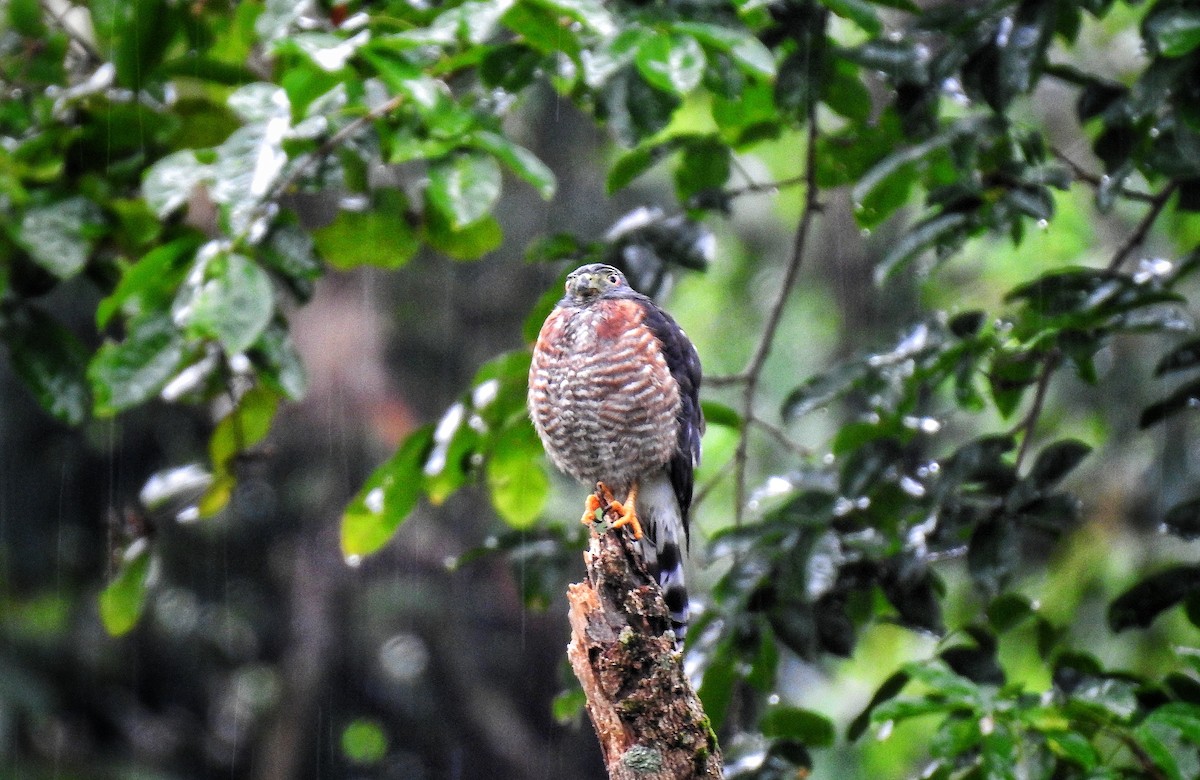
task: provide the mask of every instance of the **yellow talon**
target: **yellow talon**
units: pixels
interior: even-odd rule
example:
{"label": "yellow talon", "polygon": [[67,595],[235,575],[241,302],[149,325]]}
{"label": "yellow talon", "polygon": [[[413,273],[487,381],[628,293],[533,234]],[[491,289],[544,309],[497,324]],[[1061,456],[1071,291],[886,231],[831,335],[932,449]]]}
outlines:
{"label": "yellow talon", "polygon": [[638,490],[636,483],[631,487],[624,503],[613,500],[608,506],[617,512],[619,517],[612,525],[613,529],[628,525],[631,527],[635,539],[641,539],[643,535],[642,529],[634,507]]}
{"label": "yellow talon", "polygon": [[594,494],[590,494],[585,503],[585,510],[581,518],[581,524],[589,526],[596,522],[599,522],[603,515],[600,512],[602,505],[599,497]]}

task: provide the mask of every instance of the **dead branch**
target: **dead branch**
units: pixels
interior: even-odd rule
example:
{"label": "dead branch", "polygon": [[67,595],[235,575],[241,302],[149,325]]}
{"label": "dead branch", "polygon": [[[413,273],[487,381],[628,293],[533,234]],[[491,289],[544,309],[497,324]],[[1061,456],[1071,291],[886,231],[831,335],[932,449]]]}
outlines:
{"label": "dead branch", "polygon": [[588,580],[568,586],[569,618],[573,634],[567,656],[586,696],[586,708],[598,735],[610,780],[680,780],[702,778],[717,780],[721,777],[721,757],[716,739],[696,694],[684,674],[681,655],[676,650],[668,612],[659,587],[648,574],[627,533],[615,531],[592,537],[589,549],[584,555]]}

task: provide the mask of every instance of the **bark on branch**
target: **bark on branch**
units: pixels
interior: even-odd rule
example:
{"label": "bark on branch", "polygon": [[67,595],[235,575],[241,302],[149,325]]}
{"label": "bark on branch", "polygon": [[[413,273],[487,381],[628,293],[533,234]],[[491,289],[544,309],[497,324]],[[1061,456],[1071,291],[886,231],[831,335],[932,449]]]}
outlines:
{"label": "bark on branch", "polygon": [[681,655],[676,651],[668,612],[659,587],[651,579],[624,531],[593,536],[588,551],[584,553],[588,580],[568,586],[569,618],[573,634],[567,656],[586,696],[586,707],[596,731],[611,780],[681,780],[699,778],[718,780],[721,776],[721,758],[716,739],[696,694],[684,674]]}

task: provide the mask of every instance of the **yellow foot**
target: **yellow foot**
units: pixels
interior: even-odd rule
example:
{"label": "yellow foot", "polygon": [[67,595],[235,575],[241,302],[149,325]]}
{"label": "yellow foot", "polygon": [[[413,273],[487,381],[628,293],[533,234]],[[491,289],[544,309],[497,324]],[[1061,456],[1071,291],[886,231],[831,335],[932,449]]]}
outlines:
{"label": "yellow foot", "polygon": [[635,510],[635,503],[638,490],[636,482],[631,488],[624,503],[613,500],[609,502],[609,507],[617,512],[619,516],[612,526],[614,528],[630,525],[635,539],[642,539],[643,532]]}
{"label": "yellow foot", "polygon": [[587,498],[585,504],[585,511],[580,520],[581,524],[589,526],[595,523],[600,519],[597,515],[597,510],[601,508],[602,503],[599,497],[595,494],[590,494]]}

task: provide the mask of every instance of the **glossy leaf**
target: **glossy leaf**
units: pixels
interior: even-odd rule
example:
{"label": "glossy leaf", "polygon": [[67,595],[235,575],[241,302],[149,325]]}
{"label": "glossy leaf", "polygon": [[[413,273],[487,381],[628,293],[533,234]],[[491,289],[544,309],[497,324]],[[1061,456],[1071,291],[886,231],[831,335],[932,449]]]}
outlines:
{"label": "glossy leaf", "polygon": [[1184,5],[1174,5],[1163,3],[1148,14],[1142,24],[1143,35],[1154,51],[1166,57],[1182,57],[1200,46],[1200,10]]}
{"label": "glossy leaf", "polygon": [[120,636],[127,633],[136,625],[145,605],[147,590],[152,560],[151,549],[144,538],[135,542],[126,550],[116,575],[100,594],[98,600],[99,614],[105,629],[111,636]]}
{"label": "glossy leaf", "polygon": [[1200,408],[1200,380],[1194,380],[1182,386],[1169,396],[1147,407],[1143,410],[1139,419],[1139,427],[1146,428],[1186,410]]}
{"label": "glossy leaf", "polygon": [[13,368],[32,392],[40,405],[54,418],[68,425],[79,425],[87,417],[91,404],[85,373],[88,353],[79,339],[56,320],[38,308],[28,307],[13,316],[6,336]]}
{"label": "glossy leaf", "polygon": [[1066,439],[1047,446],[1040,452],[1028,476],[1038,488],[1043,490],[1054,486],[1079,465],[1086,456],[1091,453],[1092,447],[1078,440]]}
{"label": "glossy leaf", "polygon": [[438,211],[452,231],[459,231],[479,221],[489,213],[499,196],[501,187],[501,173],[498,165],[492,156],[480,154],[458,154],[436,162],[430,168],[429,185],[426,191],[426,200],[430,207]]}
{"label": "glossy leaf", "polygon": [[217,339],[229,354],[241,354],[254,343],[270,321],[274,308],[274,293],[268,276],[253,260],[238,254],[216,256],[206,267],[207,279],[192,293],[185,296],[186,303],[176,305],[176,310],[191,332],[201,337]]}
{"label": "glossy leaf", "polygon": [[537,520],[549,496],[549,480],[542,464],[540,443],[532,426],[523,415],[519,420],[500,431],[495,438],[485,470],[487,484],[493,505],[498,513],[510,526],[520,529],[530,528]]}
{"label": "glossy leaf", "polygon": [[84,197],[73,197],[45,206],[31,208],[25,212],[20,225],[20,240],[35,262],[60,279],[70,278],[82,270],[88,259],[91,249],[91,242],[87,233],[101,222],[102,216],[97,206]]}
{"label": "glossy leaf", "polygon": [[340,539],[342,553],[349,560],[356,561],[379,550],[388,542],[414,509],[421,494],[422,466],[432,444],[433,426],[427,425],[410,434],[392,457],[374,471],[347,507],[342,517]]}
{"label": "glossy leaf", "polygon": [[95,405],[95,413],[99,416],[108,416],[146,401],[158,393],[182,366],[185,355],[185,344],[183,335],[167,312],[155,312],[132,321],[124,341],[106,343],[98,351],[87,370]]}
{"label": "glossy leaf", "polygon": [[971,223],[971,215],[960,212],[945,212],[925,219],[915,225],[896,242],[892,246],[880,261],[876,269],[875,276],[877,283],[883,283],[925,251],[938,246],[955,244],[965,238],[965,230]]}
{"label": "glossy leaf", "polygon": [[155,247],[135,263],[125,268],[117,285],[109,296],[100,302],[97,308],[96,319],[98,328],[104,328],[119,310],[132,319],[156,309],[165,309],[173,298],[178,284],[182,279],[185,268],[184,259],[190,258],[199,245],[199,237],[187,236]]}
{"label": "glossy leaf", "polygon": [[531,152],[503,135],[486,131],[479,131],[471,138],[475,145],[491,154],[518,176],[534,187],[544,200],[548,200],[553,197],[556,187],[556,178],[553,172]]}
{"label": "glossy leaf", "polygon": [[774,58],[770,50],[756,38],[744,31],[721,25],[690,21],[673,23],[672,29],[691,36],[702,43],[726,53],[748,73],[765,78],[774,77],[776,70]]}
{"label": "glossy leaf", "polygon": [[142,194],[148,204],[159,217],[164,218],[181,207],[189,200],[198,184],[210,180],[213,175],[212,166],[199,161],[195,152],[189,149],[175,152],[159,160],[146,171],[142,186]]}
{"label": "glossy leaf", "polygon": [[695,39],[684,35],[658,35],[647,38],[639,48],[635,60],[639,71],[647,82],[661,90],[681,95],[689,93],[699,85],[704,72],[705,62],[704,52]]}
{"label": "glossy leaf", "polygon": [[217,424],[210,439],[209,448],[211,462],[217,470],[228,469],[233,458],[261,441],[268,433],[278,406],[279,397],[272,391],[262,387],[251,389],[242,396],[236,407]]}
{"label": "glossy leaf", "polygon": [[1200,339],[1192,339],[1176,347],[1169,352],[1160,360],[1155,369],[1155,375],[1158,376],[1177,371],[1200,367]]}

